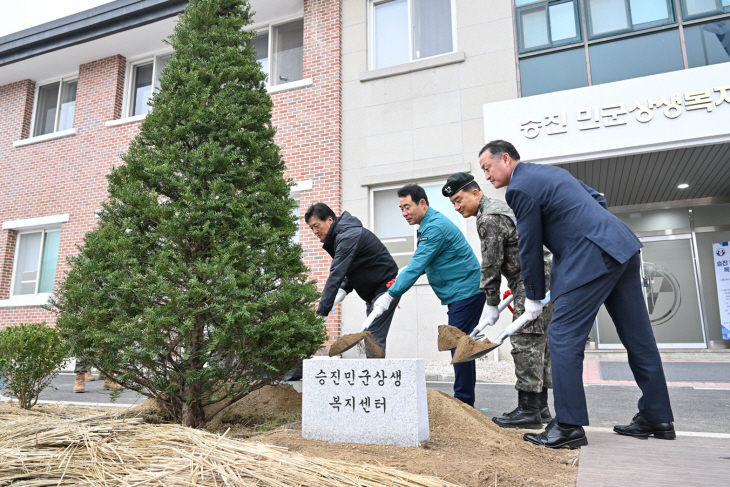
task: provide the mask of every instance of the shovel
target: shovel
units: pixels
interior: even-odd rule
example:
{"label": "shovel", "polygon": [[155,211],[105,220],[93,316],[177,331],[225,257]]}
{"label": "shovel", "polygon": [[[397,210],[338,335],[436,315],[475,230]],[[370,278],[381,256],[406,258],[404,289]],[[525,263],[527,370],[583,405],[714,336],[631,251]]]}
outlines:
{"label": "shovel", "polygon": [[[457,347],[460,339],[467,335],[456,327],[445,325],[440,325],[438,328],[438,351],[448,351]],[[514,295],[510,294],[498,304],[498,312],[500,313],[511,304],[514,299]],[[478,334],[486,327],[486,322],[484,324],[475,328],[469,336],[473,339],[477,339]]]}
{"label": "shovel", "polygon": [[341,354],[357,345],[361,341],[365,339],[373,352],[378,358],[382,358],[384,355],[383,351],[371,337],[371,334],[367,330],[374,320],[381,315],[373,310],[363,323],[358,333],[356,333],[345,335],[336,340],[329,350],[329,355],[330,357]]}
{"label": "shovel", "polygon": [[[485,355],[502,344],[504,340],[522,328],[528,321],[527,316],[523,314],[509,325],[498,337],[494,342],[489,341],[486,337],[482,340],[475,340],[470,336],[464,336],[460,338],[453,357],[452,364],[472,361]],[[544,306],[551,300],[549,291],[541,302]]]}

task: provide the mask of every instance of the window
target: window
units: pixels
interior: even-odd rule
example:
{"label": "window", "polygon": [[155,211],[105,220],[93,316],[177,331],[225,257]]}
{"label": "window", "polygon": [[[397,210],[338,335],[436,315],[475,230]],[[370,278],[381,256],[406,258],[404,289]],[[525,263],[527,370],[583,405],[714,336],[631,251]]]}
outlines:
{"label": "window", "polygon": [[716,64],[730,61],[730,19],[726,19],[721,21],[685,27],[684,33],[688,64],[688,68]]}
{"label": "window", "polygon": [[172,54],[168,53],[169,54],[159,55],[153,58],[131,64],[131,74],[130,83],[128,116],[135,116],[147,114],[149,110],[148,102],[152,95],[154,90],[159,89],[159,81],[161,73]]}
{"label": "window", "polygon": [[372,22],[371,41],[372,69],[383,68],[455,51],[455,37],[452,0],[372,0],[371,18]]}
{"label": "window", "polygon": [[532,50],[553,47],[578,41],[581,39],[577,0],[562,0],[561,1],[545,2],[531,5],[517,11],[520,52],[527,52]]}
{"label": "window", "polygon": [[[521,96],[530,96],[623,80],[730,61],[730,0],[682,0],[683,15],[675,15],[675,0],[514,0],[517,37],[519,52],[517,56]],[[697,20],[684,21],[688,16],[693,19],[709,15],[721,15],[703,23]],[[583,24],[587,30],[587,36],[580,35]]]}
{"label": "window", "polygon": [[18,296],[50,293],[54,290],[60,240],[60,230],[42,230],[25,233],[19,233],[17,237],[15,261],[13,272],[11,296]]}
{"label": "window", "polygon": [[[373,233],[379,237],[394,259],[400,269],[408,265],[416,248],[416,237],[417,225],[410,226],[403,217],[399,208],[397,192],[402,185],[397,187],[372,190],[372,206],[371,217]],[[463,218],[455,211],[451,202],[441,194],[441,189],[444,183],[429,183],[421,185],[426,192],[431,208],[441,213],[448,218],[463,231],[465,227]]]}
{"label": "window", "polygon": [[[588,86],[588,81],[584,48],[579,48],[531,57],[520,60],[521,83],[522,96],[528,96]],[[543,74],[547,72],[553,73],[548,78]]]}
{"label": "window", "polygon": [[591,37],[597,37],[648,28],[673,22],[674,18],[672,8],[668,0],[588,0],[587,5],[589,13],[589,29]]}
{"label": "window", "polygon": [[268,84],[272,86],[303,80],[303,46],[304,32],[303,19],[295,21],[279,25],[271,26],[264,32],[259,34],[253,39],[252,43],[256,50],[256,60],[260,62],[263,70],[268,76]]}
{"label": "window", "polygon": [[636,37],[631,37],[610,42],[589,46],[592,81],[594,85],[684,69],[678,31],[673,29]]}
{"label": "window", "polygon": [[683,15],[684,19],[689,19],[702,17],[719,14],[730,11],[730,0],[683,0],[682,3]]}
{"label": "window", "polygon": [[32,133],[34,137],[65,130],[73,128],[73,122],[77,85],[77,80],[63,80],[39,86],[37,90],[34,124]]}

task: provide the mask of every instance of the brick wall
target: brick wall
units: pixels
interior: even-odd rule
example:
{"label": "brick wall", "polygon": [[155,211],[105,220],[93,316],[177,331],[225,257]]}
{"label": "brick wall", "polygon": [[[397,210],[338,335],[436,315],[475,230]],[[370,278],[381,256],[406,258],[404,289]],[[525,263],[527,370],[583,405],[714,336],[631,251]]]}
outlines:
{"label": "brick wall", "polygon": [[[12,142],[29,137],[35,84],[28,79],[0,87],[0,186],[0,222],[69,213],[70,220],[62,225],[57,274],[57,281],[67,272],[66,257],[75,253],[75,246],[82,243],[84,233],[95,226],[95,212],[106,195],[107,182],[105,176],[113,166],[122,163],[120,156],[138,131],[139,122],[107,127],[103,123],[121,117],[126,61],[122,56],[115,55],[80,66],[74,120],[77,135],[14,148]],[[296,181],[312,180],[313,189],[301,193],[300,207],[302,215],[311,202],[324,201],[339,213],[341,198],[340,158],[341,150],[340,87],[340,5],[338,0],[304,0],[304,77],[313,79],[312,86],[272,94],[274,105],[273,121],[278,130],[276,138],[287,166],[286,176]],[[300,224],[305,263],[321,288],[328,273],[330,260],[302,220]],[[1,230],[0,235],[0,300],[8,299],[16,237],[15,231]],[[0,328],[26,322],[55,320],[53,315],[39,307],[0,308]],[[339,313],[328,320],[327,326],[331,339],[339,336]]]}

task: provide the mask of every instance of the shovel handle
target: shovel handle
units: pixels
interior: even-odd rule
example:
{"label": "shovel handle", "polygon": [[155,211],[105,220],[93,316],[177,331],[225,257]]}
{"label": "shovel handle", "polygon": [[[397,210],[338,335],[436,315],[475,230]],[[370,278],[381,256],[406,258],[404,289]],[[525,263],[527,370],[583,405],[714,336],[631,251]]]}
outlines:
{"label": "shovel handle", "polygon": [[[514,295],[511,294],[501,301],[497,307],[499,313],[501,313],[505,308],[511,304],[514,299]],[[473,331],[468,335],[473,338],[480,334],[486,326],[486,322],[484,325],[475,327]]]}
{"label": "shovel handle", "polygon": [[[529,321],[527,316],[523,312],[523,314],[508,326],[498,337],[494,343],[498,344],[502,344],[505,339],[510,336],[516,332],[520,329]],[[548,292],[546,296],[540,302],[545,306],[550,300],[550,292]]]}
{"label": "shovel handle", "polygon": [[374,311],[372,311],[365,320],[362,325],[360,331],[359,329],[359,333],[361,333],[367,330],[372,324],[374,320],[380,316],[380,314],[379,314]]}

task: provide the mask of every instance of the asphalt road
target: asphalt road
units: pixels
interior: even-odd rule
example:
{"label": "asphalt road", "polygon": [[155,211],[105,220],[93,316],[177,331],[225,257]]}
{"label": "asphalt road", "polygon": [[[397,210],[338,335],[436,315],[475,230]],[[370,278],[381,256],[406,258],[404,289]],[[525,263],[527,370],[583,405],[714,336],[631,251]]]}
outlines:
{"label": "asphalt road", "polygon": [[[730,434],[730,416],[728,409],[730,405],[730,389],[699,389],[688,387],[670,387],[669,391],[675,417],[675,426],[677,430],[697,432],[709,432]],[[591,426],[609,428],[617,424],[628,424],[637,410],[637,401],[640,396],[640,390],[635,386],[596,385],[585,387]],[[111,405],[109,392],[102,389],[102,381],[87,382],[85,394],[72,393],[74,374],[63,373],[54,380],[53,385],[56,389],[49,388],[42,392],[40,399],[44,401],[63,401]],[[516,406],[517,393],[512,385],[502,384],[479,383],[476,390],[477,396],[476,408],[489,417],[495,416],[511,410]],[[115,404],[120,407],[127,406],[142,402],[145,398],[130,391],[125,391]],[[428,382],[428,387],[452,393],[452,384],[445,382]],[[292,384],[300,391],[300,381]],[[552,394],[550,400],[552,410]]]}

